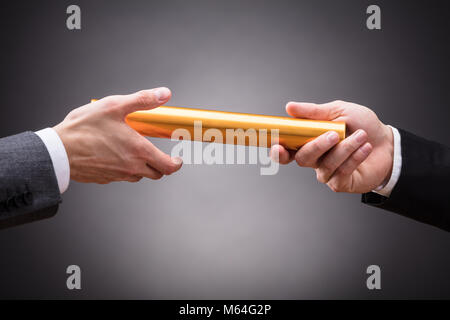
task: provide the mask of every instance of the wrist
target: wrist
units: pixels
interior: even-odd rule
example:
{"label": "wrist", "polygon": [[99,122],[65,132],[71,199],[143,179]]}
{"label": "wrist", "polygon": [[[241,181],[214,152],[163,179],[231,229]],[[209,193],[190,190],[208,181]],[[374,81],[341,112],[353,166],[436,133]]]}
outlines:
{"label": "wrist", "polygon": [[382,177],[384,177],[379,185],[382,189],[389,181],[392,174],[394,158],[394,136],[391,127],[383,124],[384,135],[383,138],[383,149],[385,154],[384,159],[384,163],[383,168],[384,168]]}
{"label": "wrist", "polygon": [[[70,168],[72,168],[72,151],[70,147],[70,145],[67,140],[66,133],[64,127],[63,122],[60,123],[52,128],[58,135],[65,148],[69,165]],[[72,174],[72,169],[71,172]]]}

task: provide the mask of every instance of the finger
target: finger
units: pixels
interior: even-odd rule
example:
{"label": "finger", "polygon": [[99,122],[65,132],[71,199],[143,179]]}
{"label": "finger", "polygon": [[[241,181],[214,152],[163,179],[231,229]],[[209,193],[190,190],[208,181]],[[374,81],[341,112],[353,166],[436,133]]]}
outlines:
{"label": "finger", "polygon": [[168,88],[164,87],[152,89],[146,90],[142,90],[129,95],[117,96],[113,96],[102,99],[107,107],[111,107],[111,105],[116,109],[120,116],[124,117],[128,114],[136,111],[143,110],[147,110],[155,108],[165,103],[169,100],[171,96],[171,92]]}
{"label": "finger", "polygon": [[145,147],[146,149],[146,162],[153,168],[157,170],[161,173],[165,175],[169,175],[177,171],[181,168],[183,162],[181,158],[177,157],[172,158],[172,157],[165,153],[160,150],[151,143],[147,141],[148,142]]}
{"label": "finger", "polygon": [[270,157],[271,157],[273,161],[278,162],[281,164],[286,164],[290,163],[293,159],[293,155],[281,145],[275,145],[271,147],[270,153]]}
{"label": "finger", "polygon": [[134,183],[135,182],[139,182],[142,178],[142,176],[137,175],[133,175],[126,179],[126,181]]}
{"label": "finger", "polygon": [[158,180],[162,178],[163,176],[163,174],[146,163],[143,166],[141,174],[144,177],[154,180]]}
{"label": "finger", "polygon": [[363,130],[359,129],[332,149],[320,162],[319,166],[317,170],[317,178],[320,182],[324,183],[328,182],[330,178],[339,166],[345,161],[359,148],[367,141],[367,133]]}
{"label": "finger", "polygon": [[338,103],[332,103],[320,104],[301,102],[289,102],[286,106],[287,113],[293,117],[298,118],[310,119],[319,120],[332,120],[338,117],[340,112],[342,108]]}
{"label": "finger", "polygon": [[361,163],[366,160],[372,151],[372,146],[370,143],[366,143],[357,150],[338,168],[330,179],[327,184],[330,188],[336,192],[355,192],[352,186],[353,186],[352,179],[356,179],[352,175]]}
{"label": "finger", "polygon": [[351,176],[351,175],[358,167],[370,154],[372,150],[372,145],[367,142],[353,153],[353,154],[338,167],[330,181],[335,178],[341,179],[345,179]]}
{"label": "finger", "polygon": [[306,144],[299,149],[295,155],[295,159],[299,166],[317,168],[319,159],[339,142],[339,137],[337,133],[333,131],[330,131],[323,134],[311,141]]}

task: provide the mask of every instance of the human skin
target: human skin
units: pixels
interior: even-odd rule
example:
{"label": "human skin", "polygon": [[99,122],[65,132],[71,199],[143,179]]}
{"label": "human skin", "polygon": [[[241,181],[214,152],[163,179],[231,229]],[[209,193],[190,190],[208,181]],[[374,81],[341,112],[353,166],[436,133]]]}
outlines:
{"label": "human skin", "polygon": [[127,125],[125,121],[126,115],[135,111],[153,109],[169,101],[171,93],[168,88],[162,87],[157,89],[144,90],[128,95],[121,95],[109,96],[95,102],[80,107],[71,111],[62,122],[54,127],[65,147],[69,159],[71,179],[79,182],[104,184],[116,181],[122,181],[137,182],[144,177],[152,179],[159,179],[164,175],[169,175],[180,169],[183,161],[179,158],[173,158],[158,149],[149,141]]}
{"label": "human skin", "polygon": [[319,104],[303,102],[289,102],[286,106],[287,113],[293,117],[318,120],[341,121],[346,122],[347,138],[340,142],[337,133],[332,131],[325,133],[301,147],[297,152],[291,152],[279,145],[272,146],[271,157],[282,164],[287,164],[294,160],[302,167],[309,167],[315,169],[318,181],[325,184],[332,190],[336,192],[359,193],[366,193],[386,184],[391,175],[393,163],[393,154],[394,146],[392,129],[381,122],[373,111],[361,105],[338,100],[323,104]]}

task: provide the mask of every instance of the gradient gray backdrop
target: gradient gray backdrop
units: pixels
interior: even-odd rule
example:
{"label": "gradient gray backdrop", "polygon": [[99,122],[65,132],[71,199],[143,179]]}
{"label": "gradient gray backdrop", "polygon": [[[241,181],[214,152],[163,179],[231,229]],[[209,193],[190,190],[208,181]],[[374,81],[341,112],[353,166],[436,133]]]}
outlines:
{"label": "gradient gray backdrop", "polygon": [[[0,136],[56,125],[72,109],[88,102],[91,98],[165,85],[173,90],[171,105],[263,114],[284,115],[284,104],[290,100],[324,102],[341,99],[368,105],[387,123],[449,145],[449,13],[444,1],[180,1],[97,1],[12,1],[8,6],[2,2],[0,26],[1,42],[1,79]],[[71,183],[55,218],[0,232],[0,297],[5,298],[269,298],[450,298],[450,237],[448,233],[360,203],[360,195],[336,194],[316,181],[314,172],[291,164],[274,176],[260,176],[258,165],[185,165],[180,172],[156,182],[114,183],[106,186]],[[367,6],[374,2],[382,8],[382,31],[368,31],[365,26]],[[382,270],[382,291],[367,291],[365,270],[369,264],[378,264]],[[82,291],[67,291],[65,268],[75,263],[82,268]],[[66,30],[66,7],[71,4],[79,4],[82,11],[82,31]],[[153,139],[155,144],[168,152],[173,142]]]}

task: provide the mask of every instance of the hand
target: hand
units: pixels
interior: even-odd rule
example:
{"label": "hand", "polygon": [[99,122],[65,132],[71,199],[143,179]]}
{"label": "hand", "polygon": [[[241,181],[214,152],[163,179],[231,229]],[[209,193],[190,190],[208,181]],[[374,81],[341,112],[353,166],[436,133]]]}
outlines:
{"label": "hand", "polygon": [[365,193],[387,183],[391,175],[393,162],[393,134],[391,128],[383,124],[372,110],[357,104],[341,101],[336,101],[324,104],[289,102],[286,107],[287,113],[293,117],[319,120],[342,121],[346,122],[347,138],[340,142],[336,132],[328,132],[307,143],[296,152],[289,152],[280,145],[273,146],[271,150],[271,157],[284,165],[295,159],[299,166],[315,168],[318,181],[327,184],[329,188],[336,192]]}
{"label": "hand", "polygon": [[145,110],[157,107],[167,102],[171,96],[170,90],[166,88],[156,88],[158,89],[144,90],[129,95],[115,96],[110,96],[78,108],[70,112],[64,120],[54,128],[63,142],[69,159],[71,179],[80,182],[91,182],[103,184],[115,181],[123,181],[136,182],[145,177],[152,179],[159,179],[164,175],[169,175],[181,168],[182,162],[181,158],[172,158],[158,149],[149,141],[127,125],[124,120],[127,114],[138,110]]}

